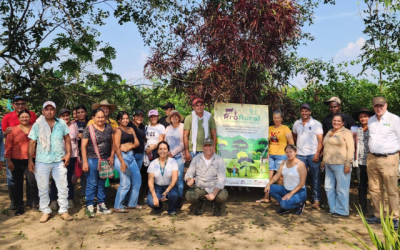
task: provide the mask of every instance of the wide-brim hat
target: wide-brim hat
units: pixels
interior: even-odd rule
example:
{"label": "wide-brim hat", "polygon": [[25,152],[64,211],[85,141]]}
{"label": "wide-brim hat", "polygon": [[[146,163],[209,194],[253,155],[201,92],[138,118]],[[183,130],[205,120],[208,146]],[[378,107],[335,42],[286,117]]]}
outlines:
{"label": "wide-brim hat", "polygon": [[359,120],[359,114],[364,113],[368,114],[369,117],[373,116],[374,114],[375,116],[375,112],[371,111],[366,108],[362,107],[364,108],[362,108],[358,111],[352,113],[353,118],[357,121]]}
{"label": "wide-brim hat", "polygon": [[100,108],[102,106],[108,106],[110,109],[110,114],[111,114],[116,111],[117,107],[117,105],[113,104],[111,104],[107,101],[109,100],[103,100],[99,103],[96,103],[92,105],[92,110],[94,110]]}
{"label": "wide-brim hat", "polygon": [[176,115],[178,115],[180,117],[180,121],[181,123],[184,119],[183,115],[182,115],[178,112],[180,111],[174,110],[172,111],[171,111],[169,116],[166,118],[166,121],[171,124],[171,116]]}

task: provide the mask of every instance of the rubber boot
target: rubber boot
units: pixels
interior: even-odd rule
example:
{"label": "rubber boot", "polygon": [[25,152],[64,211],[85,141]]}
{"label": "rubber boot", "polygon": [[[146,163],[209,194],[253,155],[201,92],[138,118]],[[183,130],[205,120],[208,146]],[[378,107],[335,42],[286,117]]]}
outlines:
{"label": "rubber boot", "polygon": [[8,187],[9,197],[11,202],[9,207],[8,210],[16,210],[17,208],[16,204],[15,203],[14,189],[14,185],[8,185]]}
{"label": "rubber boot", "polygon": [[358,190],[359,196],[359,201],[361,208],[362,211],[365,217],[368,213],[367,196],[368,193],[367,190]]}

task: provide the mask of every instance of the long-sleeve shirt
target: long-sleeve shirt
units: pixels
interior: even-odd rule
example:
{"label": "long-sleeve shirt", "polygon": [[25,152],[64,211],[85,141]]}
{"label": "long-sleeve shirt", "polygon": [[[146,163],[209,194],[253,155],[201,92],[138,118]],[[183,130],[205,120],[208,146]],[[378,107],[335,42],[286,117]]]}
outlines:
{"label": "long-sleeve shirt", "polygon": [[334,133],[333,133],[332,129],[328,132],[323,141],[324,149],[323,158],[322,163],[335,164],[349,166],[353,161],[354,153],[355,149],[353,136],[351,131],[343,127]]}
{"label": "long-sleeve shirt", "polygon": [[369,137],[369,149],[371,153],[381,154],[394,153],[398,152],[400,149],[400,119],[398,116],[386,111],[382,116],[378,122],[376,115],[370,117],[368,121]]}
{"label": "long-sleeve shirt", "polygon": [[212,193],[215,188],[223,189],[225,185],[226,173],[226,167],[223,158],[218,155],[214,153],[209,163],[207,164],[204,157],[203,152],[193,158],[189,167],[187,171],[184,179],[191,178],[195,178],[195,186],[203,189],[208,193]]}
{"label": "long-sleeve shirt", "polygon": [[23,160],[24,159],[28,159],[28,148],[30,139],[28,138],[28,134],[26,134],[17,126],[13,127],[11,131],[7,136],[5,147],[6,151],[5,157],[10,157],[13,159]]}
{"label": "long-sleeve shirt", "polygon": [[[4,143],[4,135],[2,129],[0,132],[0,161],[4,161],[5,146]],[[1,122],[0,125],[1,127]]]}

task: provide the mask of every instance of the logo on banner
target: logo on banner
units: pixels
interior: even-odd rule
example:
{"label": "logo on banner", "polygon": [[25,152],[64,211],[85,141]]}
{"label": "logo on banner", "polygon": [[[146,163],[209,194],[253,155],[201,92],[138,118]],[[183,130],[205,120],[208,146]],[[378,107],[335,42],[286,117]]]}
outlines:
{"label": "logo on banner", "polygon": [[230,108],[225,109],[224,118],[225,121],[232,121],[244,123],[260,123],[260,117],[257,113],[257,109],[255,108],[250,107],[248,110],[249,112],[249,114],[242,114],[238,112],[233,108],[228,109]]}

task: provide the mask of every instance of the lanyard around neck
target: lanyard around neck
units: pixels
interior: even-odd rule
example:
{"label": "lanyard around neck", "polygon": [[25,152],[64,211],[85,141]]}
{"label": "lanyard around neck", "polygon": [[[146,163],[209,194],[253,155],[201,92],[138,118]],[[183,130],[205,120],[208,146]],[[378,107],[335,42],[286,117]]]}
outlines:
{"label": "lanyard around neck", "polygon": [[168,160],[168,156],[164,164],[164,168],[161,167],[160,159],[158,159],[160,168],[161,175],[163,176],[164,174],[165,168],[167,164]]}

